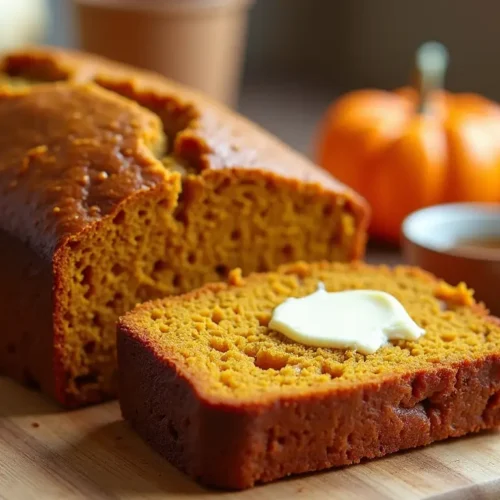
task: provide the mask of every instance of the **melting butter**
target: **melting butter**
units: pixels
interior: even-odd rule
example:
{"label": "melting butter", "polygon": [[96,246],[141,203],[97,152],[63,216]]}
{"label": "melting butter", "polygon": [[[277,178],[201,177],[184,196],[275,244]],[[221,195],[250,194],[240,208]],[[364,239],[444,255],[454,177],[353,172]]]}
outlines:
{"label": "melting butter", "polygon": [[323,283],[319,283],[317,292],[301,298],[289,298],[275,308],[269,326],[294,341],[308,346],[358,350],[362,354],[372,354],[391,339],[399,339],[416,340],[425,333],[410,317],[400,302],[393,296],[385,292],[374,290],[354,290],[338,292],[327,292]]}

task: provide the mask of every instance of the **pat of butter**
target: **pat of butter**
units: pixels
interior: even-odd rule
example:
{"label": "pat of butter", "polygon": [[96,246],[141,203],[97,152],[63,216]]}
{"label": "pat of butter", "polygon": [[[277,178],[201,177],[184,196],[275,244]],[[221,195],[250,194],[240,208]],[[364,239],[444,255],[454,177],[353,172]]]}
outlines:
{"label": "pat of butter", "polygon": [[320,283],[316,292],[301,298],[289,298],[274,309],[269,327],[281,333],[293,341],[310,346],[357,350],[364,354],[372,354],[391,339],[401,339],[416,340],[425,333],[410,317],[400,302],[393,296],[385,292],[373,290],[354,290],[328,293],[325,289],[324,284]]}

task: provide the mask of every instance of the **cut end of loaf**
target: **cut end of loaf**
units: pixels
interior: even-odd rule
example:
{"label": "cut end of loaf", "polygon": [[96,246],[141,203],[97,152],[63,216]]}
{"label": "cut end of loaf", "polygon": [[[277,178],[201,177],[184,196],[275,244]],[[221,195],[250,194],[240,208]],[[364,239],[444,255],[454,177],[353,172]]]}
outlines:
{"label": "cut end of loaf", "polygon": [[[56,394],[63,404],[73,406],[96,402],[116,395],[115,318],[142,301],[190,290],[207,282],[225,280],[230,269],[240,266],[243,274],[272,269],[285,262],[323,259],[345,261],[361,257],[364,250],[368,208],[359,197],[276,139],[230,111],[171,81],[89,55],[53,49],[37,49],[8,54],[0,62],[0,120],[5,130],[0,163],[5,156],[12,167],[0,170],[0,210],[7,214],[7,231],[27,244],[31,250],[45,259],[53,272],[53,303]],[[47,368],[33,371],[33,380],[42,379]],[[9,134],[11,128],[24,131],[13,140]]]}
{"label": "cut end of loaf", "polygon": [[66,393],[78,400],[87,401],[115,393],[115,318],[143,301],[188,291],[207,283],[227,279],[230,268],[240,267],[243,275],[256,271],[267,271],[289,261],[312,258],[345,261],[350,259],[356,245],[355,217],[346,206],[344,200],[313,186],[298,186],[293,182],[251,171],[217,171],[185,178],[177,201],[170,190],[162,188],[129,202],[108,220],[103,220],[96,231],[91,231],[67,247],[67,267],[62,276],[66,284],[61,303],[63,346],[61,356],[67,378],[64,383]]}

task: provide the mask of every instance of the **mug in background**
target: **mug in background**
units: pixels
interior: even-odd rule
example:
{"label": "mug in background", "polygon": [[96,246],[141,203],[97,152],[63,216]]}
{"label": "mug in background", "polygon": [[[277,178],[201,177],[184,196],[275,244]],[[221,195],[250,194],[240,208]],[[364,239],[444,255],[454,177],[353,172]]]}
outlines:
{"label": "mug in background", "polygon": [[75,0],[81,49],[125,63],[157,72],[197,89],[230,106],[236,105],[245,46],[248,15],[251,0]]}
{"label": "mug in background", "polygon": [[49,28],[49,5],[47,0],[17,0],[13,1],[5,0],[0,0],[0,51],[12,50],[25,45],[39,44],[44,42]]}

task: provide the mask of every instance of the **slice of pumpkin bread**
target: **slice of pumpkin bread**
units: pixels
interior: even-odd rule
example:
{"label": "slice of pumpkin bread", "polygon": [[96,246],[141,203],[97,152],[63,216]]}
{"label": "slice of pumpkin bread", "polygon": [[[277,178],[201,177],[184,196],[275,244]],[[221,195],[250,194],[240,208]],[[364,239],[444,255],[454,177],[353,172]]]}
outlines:
{"label": "slice of pumpkin bread", "polygon": [[[374,267],[362,264],[298,264],[281,267],[277,272],[252,275],[244,280],[236,270],[231,273],[228,284],[211,284],[185,295],[142,304],[119,320],[118,335],[120,401],[123,415],[144,439],[179,468],[204,483],[229,488],[244,488],[293,474],[349,464],[495,426],[500,420],[500,325],[481,304],[476,304],[466,286],[452,287],[417,269]],[[302,297],[315,291],[319,281],[330,291],[369,289],[387,291],[399,300],[416,323],[425,328],[426,334],[416,341],[393,341],[369,356],[349,350],[310,347],[292,342],[267,326],[274,308],[289,297]]]}

